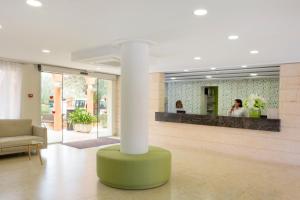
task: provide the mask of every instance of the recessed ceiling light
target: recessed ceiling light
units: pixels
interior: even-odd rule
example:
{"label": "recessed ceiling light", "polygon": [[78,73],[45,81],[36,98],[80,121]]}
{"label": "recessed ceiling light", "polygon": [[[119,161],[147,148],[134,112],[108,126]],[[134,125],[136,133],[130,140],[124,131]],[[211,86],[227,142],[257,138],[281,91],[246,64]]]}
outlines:
{"label": "recessed ceiling light", "polygon": [[194,57],[194,60],[201,60],[201,57]]}
{"label": "recessed ceiling light", "polygon": [[1,24],[0,25],[0,29],[2,29],[3,28]]}
{"label": "recessed ceiling light", "polygon": [[213,67],[209,69],[213,70],[217,70],[216,69],[215,67]]}
{"label": "recessed ceiling light", "polygon": [[189,71],[188,69],[186,69],[182,71],[186,72],[190,72]]}
{"label": "recessed ceiling light", "polygon": [[175,77],[171,77],[171,80],[176,80],[176,78]]}
{"label": "recessed ceiling light", "polygon": [[244,68],[247,68],[247,65],[243,65],[240,67]]}
{"label": "recessed ceiling light", "polygon": [[41,7],[42,5],[42,3],[40,1],[36,0],[27,0],[26,3],[31,6],[34,7]]}
{"label": "recessed ceiling light", "polygon": [[255,73],[251,73],[250,76],[257,76],[259,74]]}
{"label": "recessed ceiling light", "polygon": [[193,12],[195,14],[193,15],[200,16],[204,16],[208,14],[206,13],[208,13],[206,9],[198,9]]}
{"label": "recessed ceiling light", "polygon": [[239,36],[237,35],[232,35],[228,36],[228,39],[231,40],[235,40],[239,39]]}
{"label": "recessed ceiling light", "polygon": [[207,75],[206,78],[209,79],[213,77],[211,75]]}
{"label": "recessed ceiling light", "polygon": [[250,54],[258,54],[260,52],[257,50],[252,50],[251,49]]}
{"label": "recessed ceiling light", "polygon": [[42,52],[47,54],[51,53],[51,51],[47,49],[43,49]]}

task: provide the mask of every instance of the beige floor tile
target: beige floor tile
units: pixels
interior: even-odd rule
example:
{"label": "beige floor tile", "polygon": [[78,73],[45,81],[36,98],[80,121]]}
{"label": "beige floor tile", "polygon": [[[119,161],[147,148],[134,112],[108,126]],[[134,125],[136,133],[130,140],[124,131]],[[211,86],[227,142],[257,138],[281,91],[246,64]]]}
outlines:
{"label": "beige floor tile", "polygon": [[273,163],[267,163],[225,155],[208,151],[194,151],[186,149],[180,149],[169,146],[173,156],[172,175],[171,180],[165,185],[161,187],[153,189],[140,191],[134,191],[114,189],[106,186],[100,183],[96,175],[96,169],[95,155],[98,148],[93,148],[81,150],[58,144],[50,145],[48,149],[43,151],[44,166],[41,166],[36,155],[30,162],[26,155],[5,157],[0,157],[0,199],[9,200],[112,200],[191,200],[195,199],[216,200],[261,200],[295,200],[300,199],[300,167],[294,166],[281,165]]}

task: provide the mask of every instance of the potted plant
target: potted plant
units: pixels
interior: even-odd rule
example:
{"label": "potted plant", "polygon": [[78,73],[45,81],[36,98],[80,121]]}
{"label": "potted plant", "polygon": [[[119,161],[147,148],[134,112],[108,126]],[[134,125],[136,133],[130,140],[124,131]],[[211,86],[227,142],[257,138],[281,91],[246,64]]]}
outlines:
{"label": "potted plant", "polygon": [[265,107],[266,102],[265,101],[263,98],[253,94],[249,96],[244,102],[245,107],[248,109],[249,117],[258,118],[260,118],[261,114],[261,112]]}
{"label": "potted plant", "polygon": [[76,109],[75,111],[69,114],[68,122],[73,124],[74,130],[80,132],[87,133],[91,132],[92,128],[93,128],[92,123],[96,121],[96,117],[92,115],[92,114],[88,112],[84,109]]}

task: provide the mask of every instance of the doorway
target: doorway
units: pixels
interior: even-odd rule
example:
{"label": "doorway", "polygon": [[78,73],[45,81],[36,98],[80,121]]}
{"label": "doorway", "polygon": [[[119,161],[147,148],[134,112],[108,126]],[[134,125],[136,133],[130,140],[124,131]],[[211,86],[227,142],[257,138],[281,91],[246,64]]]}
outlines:
{"label": "doorway", "polygon": [[44,72],[41,73],[41,110],[41,121],[43,126],[48,128],[48,143],[61,143],[85,140],[96,139],[102,137],[112,136],[112,87],[112,81],[90,76],[85,76],[74,74],[59,74]]}
{"label": "doorway", "polygon": [[207,87],[203,87],[202,92],[202,102],[201,106],[202,110],[201,114],[206,115],[218,115],[218,87],[216,86],[205,86]]}

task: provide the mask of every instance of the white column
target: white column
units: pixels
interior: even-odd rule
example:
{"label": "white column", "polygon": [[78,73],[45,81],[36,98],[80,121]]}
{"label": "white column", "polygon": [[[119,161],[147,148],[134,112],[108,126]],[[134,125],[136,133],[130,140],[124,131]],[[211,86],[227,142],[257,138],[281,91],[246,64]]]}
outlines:
{"label": "white column", "polygon": [[148,106],[149,108],[148,99],[148,85],[149,53],[149,43],[145,41],[128,41],[121,44],[121,118],[121,152],[128,154],[143,154],[148,152]]}

